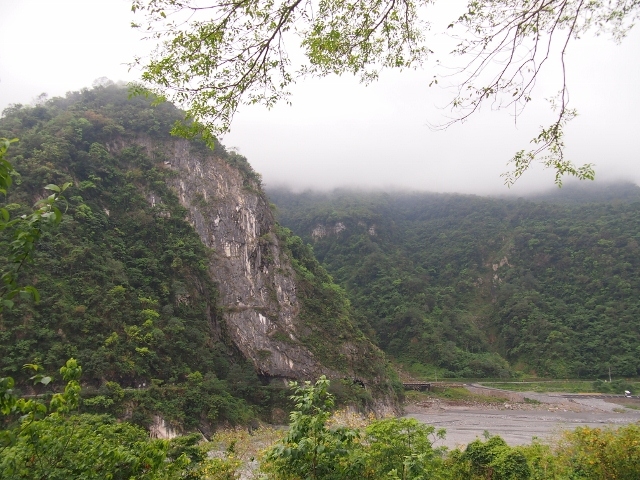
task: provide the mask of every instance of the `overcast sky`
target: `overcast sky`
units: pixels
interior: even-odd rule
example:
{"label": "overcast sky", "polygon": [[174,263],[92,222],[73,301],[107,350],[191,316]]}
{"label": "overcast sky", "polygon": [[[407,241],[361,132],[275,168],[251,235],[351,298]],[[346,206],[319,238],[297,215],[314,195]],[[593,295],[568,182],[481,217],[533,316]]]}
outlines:
{"label": "overcast sky", "polygon": [[[223,142],[246,156],[268,185],[286,183],[297,188],[350,186],[373,187],[404,187],[420,190],[481,193],[506,193],[499,175],[507,169],[506,162],[516,150],[526,148],[540,126],[553,120],[544,98],[552,96],[559,88],[553,81],[552,71],[539,82],[534,101],[516,123],[507,112],[483,111],[466,123],[437,133],[426,125],[444,121],[447,91],[427,86],[434,73],[429,65],[422,71],[384,72],[379,82],[365,88],[352,77],[303,80],[293,87],[292,106],[280,105],[270,111],[258,106],[241,108]],[[137,73],[128,71],[127,63],[137,54],[144,54],[152,45],[139,40],[140,34],[128,26],[134,18],[128,0],[0,0],[0,110],[12,103],[28,104],[43,91],[52,96],[90,86],[95,79],[105,76],[113,80],[135,80]],[[576,163],[595,162],[599,181],[620,178],[640,183],[640,28],[636,28],[620,46],[605,38],[586,38],[570,45],[568,61],[571,102],[581,115],[567,127],[566,141],[568,154]],[[511,190],[515,193],[552,186],[554,173],[535,168]],[[438,11],[433,33],[455,17],[455,10],[447,0],[445,10]],[[447,42],[435,35],[433,46],[443,46]]]}

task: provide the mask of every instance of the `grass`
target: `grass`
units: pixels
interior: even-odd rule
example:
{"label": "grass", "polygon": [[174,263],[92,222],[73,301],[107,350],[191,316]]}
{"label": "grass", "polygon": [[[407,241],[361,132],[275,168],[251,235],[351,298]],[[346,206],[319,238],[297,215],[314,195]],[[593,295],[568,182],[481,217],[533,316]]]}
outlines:
{"label": "grass", "polygon": [[528,391],[540,393],[556,392],[577,393],[591,393],[595,392],[593,385],[593,381],[587,380],[549,380],[547,381],[513,382],[479,382],[484,386],[519,392],[524,392]]}
{"label": "grass", "polygon": [[[489,387],[513,391],[524,392],[529,391],[539,393],[557,392],[570,393],[599,393],[594,389],[594,380],[568,380],[537,380],[514,382],[487,381],[487,380],[476,382],[482,385]],[[630,383],[634,384],[636,388],[640,387],[640,382],[631,381]]]}
{"label": "grass", "polygon": [[442,387],[428,392],[408,391],[405,392],[406,402],[413,402],[422,401],[428,399],[438,399],[454,401],[469,401],[483,403],[502,403],[509,402],[509,400],[501,397],[479,395],[470,392],[463,387],[443,388]]}

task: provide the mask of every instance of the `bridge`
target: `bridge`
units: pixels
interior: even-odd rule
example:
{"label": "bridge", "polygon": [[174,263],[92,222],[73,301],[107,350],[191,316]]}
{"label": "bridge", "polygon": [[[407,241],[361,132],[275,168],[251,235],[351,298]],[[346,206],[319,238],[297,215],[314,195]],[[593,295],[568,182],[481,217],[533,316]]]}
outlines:
{"label": "bridge", "polygon": [[406,390],[425,391],[429,391],[436,388],[453,388],[462,387],[465,385],[461,383],[443,382],[430,382],[414,381],[409,382],[403,382],[403,385]]}
{"label": "bridge", "polygon": [[432,383],[430,382],[403,382],[403,385],[405,390],[423,391],[430,391],[431,389]]}

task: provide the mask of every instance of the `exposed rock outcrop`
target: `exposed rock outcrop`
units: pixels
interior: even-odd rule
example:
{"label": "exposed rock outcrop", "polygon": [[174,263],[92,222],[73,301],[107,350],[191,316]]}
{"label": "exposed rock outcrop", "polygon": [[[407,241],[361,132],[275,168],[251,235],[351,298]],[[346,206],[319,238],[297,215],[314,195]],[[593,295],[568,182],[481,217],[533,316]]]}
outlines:
{"label": "exposed rock outcrop", "polygon": [[165,439],[167,440],[172,439],[184,434],[181,430],[177,429],[168,423],[163,417],[156,415],[152,416],[152,422],[149,428],[149,434],[151,438],[161,439]]}
{"label": "exposed rock outcrop", "polygon": [[[332,225],[319,224],[315,226],[311,232],[311,237],[315,240],[321,239],[330,236],[335,236],[348,229],[344,222],[337,222]],[[363,222],[358,222],[358,226],[366,228],[369,235],[372,236],[376,236],[377,232],[376,230],[377,226],[374,224],[368,226]]]}
{"label": "exposed rock outcrop", "polygon": [[[209,273],[219,289],[218,306],[222,312],[222,325],[216,323],[212,315],[212,326],[233,343],[246,359],[250,360],[258,373],[271,378],[314,380],[323,375],[355,385],[365,385],[369,408],[381,414],[398,411],[397,399],[390,382],[384,355],[355,326],[346,311],[350,308],[346,299],[324,312],[333,297],[343,295],[326,274],[314,284],[298,278],[287,249],[282,248],[277,225],[269,203],[260,186],[259,177],[248,167],[236,168],[224,157],[183,139],[175,139],[159,144],[157,140],[140,137],[134,142],[143,147],[156,162],[156,166],[172,171],[166,181],[188,212],[186,219],[193,227],[206,247],[210,248]],[[147,191],[147,200],[159,213],[169,215],[169,209],[162,209],[163,197]],[[108,148],[115,150],[124,148],[129,143],[116,141]],[[338,233],[346,227],[338,223],[332,232]],[[188,295],[181,300],[188,302]],[[307,310],[307,302],[313,305]]]}
{"label": "exposed rock outcrop", "polygon": [[275,221],[266,198],[255,181],[248,181],[239,170],[231,166],[224,160],[210,155],[194,154],[186,140],[175,140],[165,152],[168,158],[164,165],[179,173],[169,183],[190,213],[188,219],[206,246],[213,250],[210,262],[210,274],[219,287],[227,331],[233,342],[246,358],[252,361],[259,372],[268,376],[290,378],[314,378],[323,373],[329,373],[315,358],[311,351],[298,342],[298,325],[295,319],[301,308],[297,297],[294,273],[286,258],[282,256],[274,229]]}

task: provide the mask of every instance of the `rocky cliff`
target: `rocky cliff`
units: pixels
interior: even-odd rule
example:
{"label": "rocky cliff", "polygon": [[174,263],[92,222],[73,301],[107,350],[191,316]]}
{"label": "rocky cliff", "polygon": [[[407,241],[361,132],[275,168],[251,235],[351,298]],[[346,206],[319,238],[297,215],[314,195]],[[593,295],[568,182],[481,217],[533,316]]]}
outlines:
{"label": "rocky cliff", "polygon": [[[322,374],[366,385],[385,397],[390,393],[384,356],[357,328],[349,317],[347,300],[338,295],[338,311],[329,310],[327,315],[340,318],[320,318],[323,301],[336,303],[333,293],[336,287],[328,275],[316,281],[320,286],[309,286],[307,277],[305,290],[308,303],[320,305],[306,308],[299,292],[300,283],[304,281],[292,266],[292,253],[285,248],[269,203],[261,188],[259,178],[231,165],[230,160],[238,160],[236,154],[215,154],[181,139],[175,139],[163,145],[162,166],[174,172],[167,181],[189,213],[187,219],[204,243],[212,252],[209,265],[210,276],[218,286],[223,314],[224,332],[262,376],[290,379],[316,380]],[[152,156],[157,156],[158,145],[149,140],[138,140]],[[162,202],[161,198],[150,195],[149,202]],[[379,406],[392,404],[387,397]]]}
{"label": "rocky cliff", "polygon": [[290,378],[313,378],[327,371],[298,340],[297,317],[300,310],[293,270],[281,253],[278,239],[274,231],[274,219],[268,203],[255,181],[247,181],[239,170],[231,166],[224,159],[192,152],[188,141],[174,140],[167,151],[166,167],[178,173],[169,183],[190,213],[188,219],[206,246],[213,250],[209,270],[212,278],[218,284],[227,332],[234,344],[252,362],[260,373],[268,376]]}
{"label": "rocky cliff", "polygon": [[[153,107],[149,98],[127,98],[127,92],[112,86],[71,93],[36,107],[13,106],[0,120],[0,137],[21,139],[10,154],[18,172],[9,202],[14,210],[41,198],[43,185],[70,182],[66,213],[59,231],[42,240],[34,264],[23,271],[24,281],[37,283],[43,300],[40,304],[22,303],[1,319],[0,357],[5,371],[19,372],[22,365],[43,359],[48,368],[57,368],[72,355],[83,365],[84,381],[96,388],[118,385],[125,388],[147,388],[155,400],[119,397],[112,403],[132,401],[145,408],[147,419],[159,413],[175,424],[196,425],[205,414],[212,421],[242,422],[251,416],[248,404],[269,408],[273,391],[264,379],[314,380],[323,373],[337,380],[333,384],[344,397],[378,408],[393,404],[393,389],[384,355],[367,339],[356,324],[348,298],[317,261],[310,247],[278,224],[256,174],[245,159],[217,144],[214,151],[201,142],[170,137],[171,125],[183,115],[170,104]],[[203,402],[194,410],[190,401],[176,411],[174,390],[189,391]],[[118,406],[109,412],[118,415]]]}

